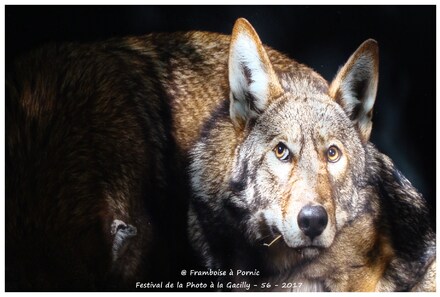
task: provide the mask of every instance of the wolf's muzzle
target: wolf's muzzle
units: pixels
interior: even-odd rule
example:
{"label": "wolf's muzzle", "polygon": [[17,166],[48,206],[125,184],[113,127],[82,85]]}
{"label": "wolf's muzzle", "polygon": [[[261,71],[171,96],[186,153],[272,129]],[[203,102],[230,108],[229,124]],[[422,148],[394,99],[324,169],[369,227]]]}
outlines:
{"label": "wolf's muzzle", "polygon": [[302,232],[312,240],[316,237],[320,235],[326,227],[328,222],[328,216],[326,210],[320,205],[305,205],[301,210],[298,215],[297,219],[298,225]]}

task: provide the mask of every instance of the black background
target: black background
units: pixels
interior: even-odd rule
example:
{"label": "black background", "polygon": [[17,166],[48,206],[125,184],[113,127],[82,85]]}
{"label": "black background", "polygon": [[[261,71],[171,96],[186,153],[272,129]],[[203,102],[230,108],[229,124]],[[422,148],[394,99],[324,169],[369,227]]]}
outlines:
{"label": "black background", "polygon": [[380,72],[379,89],[374,111],[372,141],[383,152],[390,156],[402,172],[435,208],[435,72],[436,58],[435,37],[436,14],[435,6],[6,6],[6,71],[11,61],[20,54],[43,43],[54,41],[95,41],[117,36],[139,35],[156,31],[166,32],[194,30],[214,31],[229,34],[237,17],[246,17],[258,32],[263,42],[299,61],[312,67],[329,81],[333,78],[339,68],[365,39],[373,38],[378,41],[380,49]]}

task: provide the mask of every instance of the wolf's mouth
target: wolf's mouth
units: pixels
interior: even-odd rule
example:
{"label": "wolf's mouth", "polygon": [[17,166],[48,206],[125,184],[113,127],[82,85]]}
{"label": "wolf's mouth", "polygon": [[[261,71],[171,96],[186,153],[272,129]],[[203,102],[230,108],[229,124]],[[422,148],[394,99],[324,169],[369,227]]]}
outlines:
{"label": "wolf's mouth", "polygon": [[282,240],[283,238],[282,234],[277,233],[269,242],[263,242],[263,245],[269,248],[270,248],[271,246],[282,245],[287,249],[293,251],[294,251],[304,257],[308,258],[313,257],[319,254],[319,252],[325,247],[318,245],[312,244],[301,245],[293,247],[288,246],[286,242]]}

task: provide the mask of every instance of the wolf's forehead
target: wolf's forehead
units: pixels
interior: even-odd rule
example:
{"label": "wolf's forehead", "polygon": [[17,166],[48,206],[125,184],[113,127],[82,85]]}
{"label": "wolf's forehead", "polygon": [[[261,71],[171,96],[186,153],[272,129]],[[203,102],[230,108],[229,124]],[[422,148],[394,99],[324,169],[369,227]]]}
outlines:
{"label": "wolf's forehead", "polygon": [[290,72],[279,74],[280,82],[285,92],[291,94],[295,96],[306,96],[310,94],[328,94],[328,85],[327,81],[318,74],[310,69],[306,69],[305,71],[300,71],[293,73],[288,73]]}
{"label": "wolf's forehead", "polygon": [[271,130],[271,135],[288,134],[293,137],[296,134],[301,134],[305,133],[323,136],[340,132],[342,127],[345,132],[350,124],[348,118],[343,111],[341,107],[328,96],[324,94],[314,93],[308,93],[307,95],[287,94],[272,106],[268,110],[260,122],[261,128],[267,131]]}
{"label": "wolf's forehead", "polygon": [[300,94],[288,93],[285,97],[280,100],[278,110],[279,112],[292,121],[299,122],[307,126],[307,123],[314,124],[323,120],[331,121],[334,117],[338,118],[345,115],[339,105],[334,102],[330,97],[325,94],[308,92],[310,93]]}

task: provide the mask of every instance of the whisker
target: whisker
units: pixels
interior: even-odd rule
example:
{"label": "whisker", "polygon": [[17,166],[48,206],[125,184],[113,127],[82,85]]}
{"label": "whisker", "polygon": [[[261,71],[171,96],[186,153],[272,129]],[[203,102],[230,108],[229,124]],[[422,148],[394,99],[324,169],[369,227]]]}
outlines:
{"label": "whisker", "polygon": [[268,238],[273,237],[273,235],[269,234],[267,235],[266,235],[260,238],[260,241],[264,240]]}
{"label": "whisker", "polygon": [[279,235],[268,244],[267,243],[263,243],[263,245],[269,247],[279,239],[283,236],[281,234]]}

